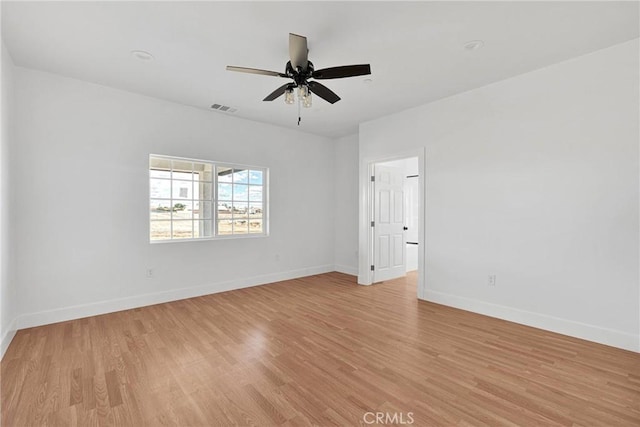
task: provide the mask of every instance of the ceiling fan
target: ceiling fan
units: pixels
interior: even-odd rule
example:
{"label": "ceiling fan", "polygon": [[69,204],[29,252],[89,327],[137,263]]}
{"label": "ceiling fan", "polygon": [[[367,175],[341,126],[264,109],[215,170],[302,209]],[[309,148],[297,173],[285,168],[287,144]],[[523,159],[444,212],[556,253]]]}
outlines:
{"label": "ceiling fan", "polygon": [[295,103],[294,89],[298,88],[298,98],[305,108],[311,107],[311,92],[330,103],[333,104],[341,99],[338,95],[325,86],[315,80],[343,78],[371,74],[370,64],[339,66],[315,70],[312,62],[308,60],[307,37],[289,33],[289,51],[290,61],[286,62],[285,73],[244,67],[226,66],[227,70],[232,71],[286,78],[290,78],[294,81],[284,84],[265,97],[263,101],[272,101],[284,94],[286,103],[291,104]]}

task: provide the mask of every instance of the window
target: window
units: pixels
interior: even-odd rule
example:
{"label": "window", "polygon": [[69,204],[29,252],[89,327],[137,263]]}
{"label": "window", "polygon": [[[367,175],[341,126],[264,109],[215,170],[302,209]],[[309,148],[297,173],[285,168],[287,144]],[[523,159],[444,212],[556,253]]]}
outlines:
{"label": "window", "polygon": [[267,168],[237,165],[221,164],[215,162],[151,155],[149,168],[150,192],[150,241],[186,240],[241,236],[263,236],[267,234],[267,214],[266,204]]}

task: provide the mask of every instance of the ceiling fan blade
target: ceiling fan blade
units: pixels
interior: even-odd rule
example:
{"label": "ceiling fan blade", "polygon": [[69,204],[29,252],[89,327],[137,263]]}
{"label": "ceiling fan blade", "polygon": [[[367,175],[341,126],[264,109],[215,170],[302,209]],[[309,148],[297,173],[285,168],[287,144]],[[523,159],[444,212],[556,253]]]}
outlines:
{"label": "ceiling fan blade", "polygon": [[370,64],[361,64],[357,65],[352,65],[333,67],[313,71],[312,77],[316,79],[330,79],[350,77],[365,75],[371,74]]}
{"label": "ceiling fan blade", "polygon": [[278,88],[262,100],[265,101],[272,101],[284,94],[287,88],[294,85],[290,83],[287,83]]}
{"label": "ceiling fan blade", "polygon": [[228,66],[225,68],[229,71],[231,71],[247,73],[263,75],[278,77],[287,77],[286,74],[281,73],[273,71],[264,70],[252,68],[232,66]]}
{"label": "ceiling fan blade", "polygon": [[309,90],[313,93],[330,103],[333,104],[341,99],[339,96],[325,86],[319,83],[314,81],[308,82]]}
{"label": "ceiling fan blade", "polygon": [[292,66],[296,71],[299,66],[304,70],[306,70],[308,66],[308,54],[307,39],[306,37],[290,33],[289,36],[289,49],[290,61]]}

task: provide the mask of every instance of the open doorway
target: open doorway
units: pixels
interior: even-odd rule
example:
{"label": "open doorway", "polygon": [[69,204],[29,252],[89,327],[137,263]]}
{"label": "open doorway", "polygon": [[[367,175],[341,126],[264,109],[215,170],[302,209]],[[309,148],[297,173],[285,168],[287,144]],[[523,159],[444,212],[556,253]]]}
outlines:
{"label": "open doorway", "polygon": [[373,282],[386,281],[405,276],[408,271],[414,271],[418,269],[418,214],[419,210],[418,201],[418,157],[412,157],[390,161],[374,163],[373,200],[373,247],[374,259]]}
{"label": "open doorway", "polygon": [[366,160],[362,163],[361,208],[360,247],[361,249],[359,283],[366,285],[392,280],[407,275],[417,279],[418,298],[424,298],[424,241],[424,154],[421,150],[414,153],[388,158]]}

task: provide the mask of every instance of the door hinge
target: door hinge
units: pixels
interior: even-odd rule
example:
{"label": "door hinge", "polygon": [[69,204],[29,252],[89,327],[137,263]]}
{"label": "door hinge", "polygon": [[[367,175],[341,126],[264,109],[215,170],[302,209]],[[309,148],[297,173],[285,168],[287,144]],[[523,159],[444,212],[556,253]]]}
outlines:
{"label": "door hinge", "polygon": [[371,227],[375,227],[375,221],[371,221]]}
{"label": "door hinge", "polygon": [[371,271],[375,271],[375,269],[374,265],[371,265],[370,267]]}
{"label": "door hinge", "polygon": [[375,182],[375,176],[371,176],[371,182]]}

